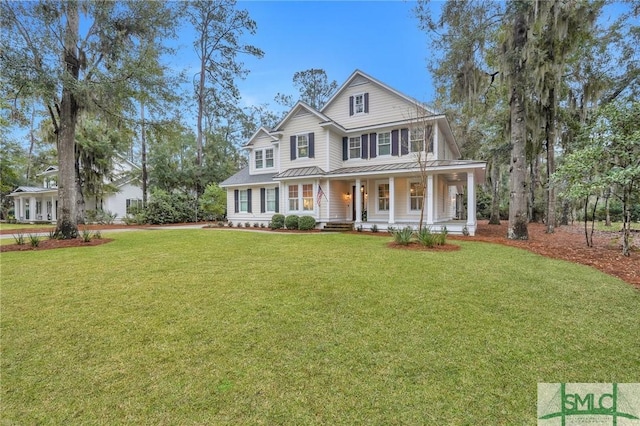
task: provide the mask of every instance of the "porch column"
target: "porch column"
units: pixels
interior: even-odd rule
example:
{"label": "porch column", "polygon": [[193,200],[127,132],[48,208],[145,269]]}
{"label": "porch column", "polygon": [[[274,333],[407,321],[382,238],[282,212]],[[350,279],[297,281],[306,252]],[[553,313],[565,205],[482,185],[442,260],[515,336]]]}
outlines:
{"label": "porch column", "polygon": [[447,159],[445,158],[439,158],[439,140],[438,133],[439,135],[438,123],[436,120],[433,127],[433,150],[434,158],[439,159]]}
{"label": "porch column", "polygon": [[51,198],[51,206],[52,204],[51,213],[51,220],[53,221],[57,221],[57,215],[56,202],[56,198],[57,197],[53,196]]}
{"label": "porch column", "polygon": [[361,224],[362,218],[362,197],[363,195],[360,190],[361,182],[357,177],[355,185],[355,191],[354,197],[355,201],[355,216],[356,214],[355,221],[356,225]]}
{"label": "porch column", "polygon": [[388,215],[389,213],[388,222],[390,224],[394,224],[395,222],[395,181],[394,177],[389,177],[389,210]]}
{"label": "porch column", "polygon": [[474,173],[469,171],[467,174],[467,225],[471,226],[475,226],[476,220],[475,190]]}
{"label": "porch column", "polygon": [[31,196],[29,204],[30,218],[31,221],[37,220],[36,213],[36,198]]}
{"label": "porch column", "polygon": [[24,217],[24,213],[23,198],[21,197],[14,197],[14,199],[15,217],[17,221],[21,221]]}
{"label": "porch column", "polygon": [[434,180],[433,175],[427,175],[427,188],[425,189],[427,192],[427,197],[426,201],[427,203],[426,207],[427,211],[426,224],[431,226],[434,222],[434,205],[435,201],[434,192]]}

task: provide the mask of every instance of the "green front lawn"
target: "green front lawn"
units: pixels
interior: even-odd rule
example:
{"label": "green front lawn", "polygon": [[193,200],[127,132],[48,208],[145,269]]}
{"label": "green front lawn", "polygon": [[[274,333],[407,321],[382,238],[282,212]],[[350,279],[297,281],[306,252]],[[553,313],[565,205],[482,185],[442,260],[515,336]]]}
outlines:
{"label": "green front lawn", "polygon": [[45,229],[54,228],[54,226],[50,224],[33,224],[17,223],[13,224],[0,222],[0,230],[18,230],[26,232],[32,229]]}
{"label": "green front lawn", "polygon": [[270,234],[212,230],[158,230],[111,234],[117,241],[96,247],[1,254],[1,389],[2,419],[9,424],[99,424],[453,424],[494,425],[535,424],[537,382],[635,382],[640,368],[640,292],[623,282],[587,267],[548,259],[518,249],[481,243],[455,242],[463,247],[457,252],[414,252],[386,248],[389,238],[363,235],[319,234]]}

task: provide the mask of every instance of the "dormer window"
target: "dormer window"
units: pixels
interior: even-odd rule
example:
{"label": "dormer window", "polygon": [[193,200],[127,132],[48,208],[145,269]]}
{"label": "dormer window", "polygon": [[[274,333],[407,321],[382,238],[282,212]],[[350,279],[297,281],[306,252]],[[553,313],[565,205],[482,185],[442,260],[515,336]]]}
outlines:
{"label": "dormer window", "polygon": [[255,156],[255,169],[272,168],[274,167],[274,163],[273,159],[274,157],[273,152],[273,148],[268,148],[270,149],[256,150],[254,154]]}
{"label": "dormer window", "polygon": [[349,115],[352,116],[352,115],[365,114],[369,113],[369,93],[361,93],[349,97]]}

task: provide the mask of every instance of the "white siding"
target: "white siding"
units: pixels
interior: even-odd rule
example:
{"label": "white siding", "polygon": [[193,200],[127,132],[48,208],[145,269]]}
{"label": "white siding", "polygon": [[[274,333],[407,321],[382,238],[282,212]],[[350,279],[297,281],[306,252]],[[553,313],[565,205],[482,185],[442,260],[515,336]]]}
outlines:
{"label": "white siding", "polygon": [[[280,141],[280,171],[284,171],[291,168],[295,168],[316,166],[325,169],[327,160],[327,155],[325,130],[318,125],[320,121],[317,116],[310,114],[298,115],[293,117],[287,122],[282,139]],[[291,162],[290,143],[290,137],[293,135],[312,133],[314,133],[314,158],[297,158]]]}

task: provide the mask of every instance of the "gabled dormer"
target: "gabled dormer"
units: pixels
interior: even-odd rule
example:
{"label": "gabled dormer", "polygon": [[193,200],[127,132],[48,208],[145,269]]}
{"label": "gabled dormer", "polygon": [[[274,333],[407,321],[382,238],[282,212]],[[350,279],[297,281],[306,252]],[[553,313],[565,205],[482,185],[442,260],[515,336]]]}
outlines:
{"label": "gabled dormer", "polygon": [[278,159],[278,154],[279,138],[268,129],[264,127],[260,127],[251,137],[248,142],[243,148],[249,151],[250,174],[275,173],[278,169],[279,162]]}

